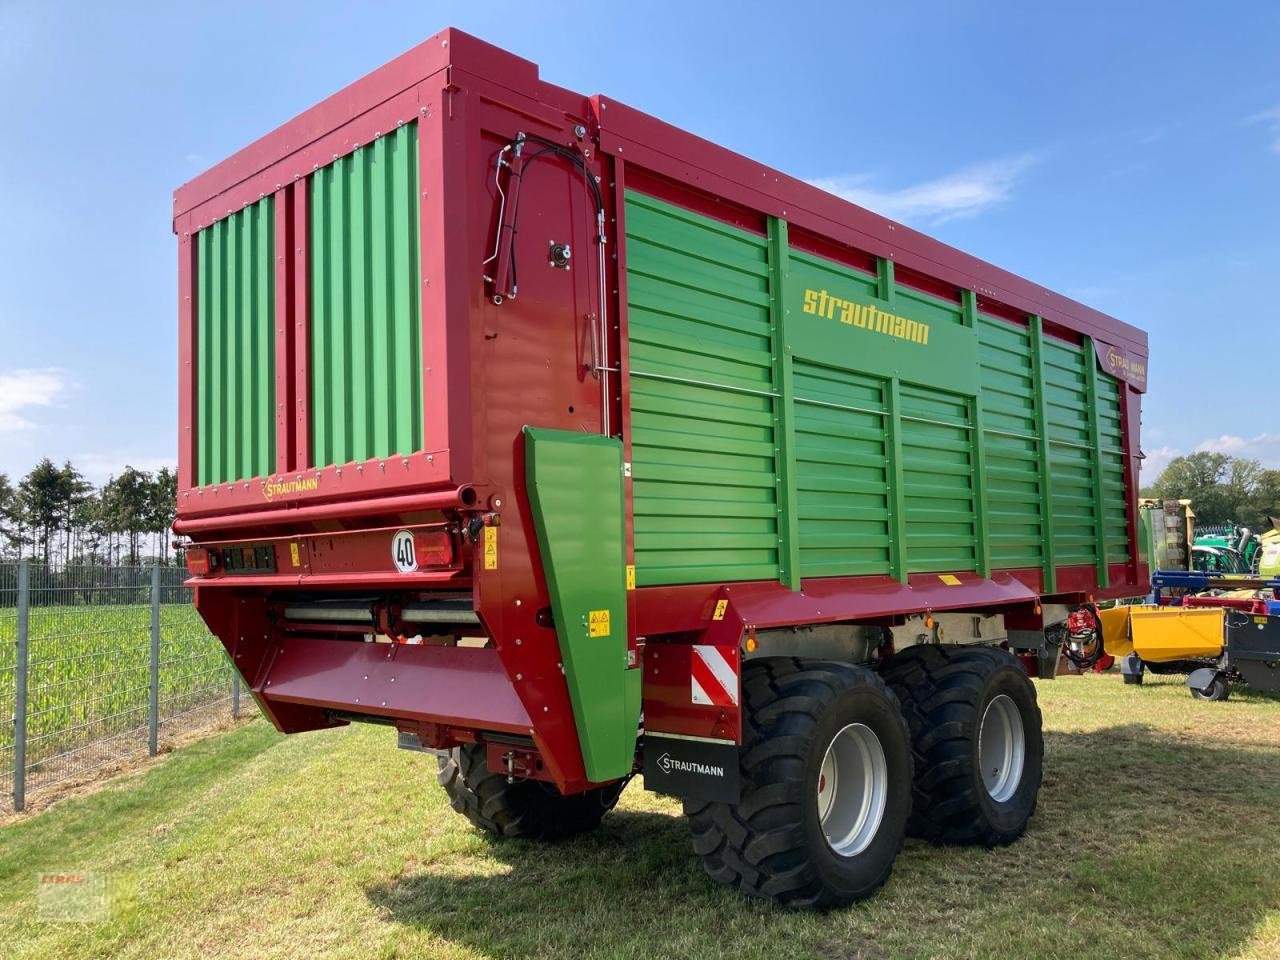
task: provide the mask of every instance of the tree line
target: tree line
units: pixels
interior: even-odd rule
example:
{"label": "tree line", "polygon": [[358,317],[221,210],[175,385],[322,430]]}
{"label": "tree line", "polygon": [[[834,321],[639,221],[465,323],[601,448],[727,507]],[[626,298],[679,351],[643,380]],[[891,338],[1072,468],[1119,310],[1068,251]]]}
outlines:
{"label": "tree line", "polygon": [[1232,457],[1222,453],[1202,451],[1175,458],[1162,471],[1151,486],[1140,491],[1142,496],[1166,499],[1190,499],[1199,525],[1235,522],[1260,533],[1271,529],[1270,517],[1280,518],[1280,470],[1263,468],[1258,460]]}
{"label": "tree line", "polygon": [[78,564],[140,564],[145,558],[171,562],[170,528],[176,515],[177,475],[166,467],[153,473],[128,466],[97,489],[68,461],[59,467],[46,457],[16,483],[0,472],[0,559],[32,558],[52,568]]}

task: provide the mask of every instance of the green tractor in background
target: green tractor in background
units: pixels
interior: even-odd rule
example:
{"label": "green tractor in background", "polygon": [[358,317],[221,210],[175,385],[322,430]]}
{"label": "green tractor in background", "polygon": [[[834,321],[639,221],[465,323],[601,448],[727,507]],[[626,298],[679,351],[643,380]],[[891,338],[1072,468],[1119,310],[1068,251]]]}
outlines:
{"label": "green tractor in background", "polygon": [[1209,573],[1255,575],[1275,575],[1280,566],[1280,526],[1275,518],[1271,518],[1271,530],[1261,535],[1244,526],[1231,522],[1196,527],[1192,547],[1192,569]]}

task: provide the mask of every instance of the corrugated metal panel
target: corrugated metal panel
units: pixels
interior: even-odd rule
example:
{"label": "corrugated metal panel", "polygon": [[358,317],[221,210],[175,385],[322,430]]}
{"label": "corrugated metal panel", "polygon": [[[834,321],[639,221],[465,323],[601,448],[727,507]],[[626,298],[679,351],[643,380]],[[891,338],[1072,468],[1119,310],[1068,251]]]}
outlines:
{"label": "corrugated metal panel", "polygon": [[630,191],[626,198],[627,281],[631,378],[633,486],[637,581],[639,585],[777,578],[779,572],[777,479],[774,459],[776,400],[773,389],[766,240]]}
{"label": "corrugated metal panel", "polygon": [[[791,549],[803,577],[1044,568],[1051,593],[1054,566],[1117,563],[1127,557],[1118,387],[1113,379],[1091,369],[1092,344],[1073,345],[1044,335],[1038,317],[1022,325],[980,314],[970,292],[956,304],[896,284],[888,262],[873,276],[778,244],[779,298],[771,303],[768,241],[647,197],[627,195],[634,502],[638,583],[656,584],[780,577],[787,582]],[[917,357],[879,334],[856,333],[850,305],[863,300],[929,327],[932,351]],[[786,430],[793,432],[793,465],[779,463]],[[779,365],[779,329],[785,329],[789,356]],[[794,483],[794,499],[778,494]]]}
{"label": "corrugated metal panel", "polygon": [[891,470],[886,428],[887,406],[887,383],[884,379],[798,360],[794,364],[798,510],[802,576],[829,576],[888,573],[892,550],[889,521]]}
{"label": "corrugated metal panel", "polygon": [[904,496],[906,514],[907,568],[909,572],[972,570],[976,568],[976,547],[974,493],[974,468],[970,432],[972,428],[971,399],[919,386],[903,385],[900,390]]}
{"label": "corrugated metal panel", "polygon": [[1130,559],[1127,521],[1129,508],[1125,495],[1122,423],[1120,407],[1121,391],[1117,380],[1100,370],[1097,375],[1098,385],[1098,406],[1100,422],[1100,452],[1102,467],[1104,526],[1108,561],[1113,564],[1126,562]]}
{"label": "corrugated metal panel", "polygon": [[1081,347],[1045,336],[1043,347],[1045,374],[1044,393],[1050,445],[1052,521],[1056,564],[1060,566],[1095,563],[1097,558],[1097,519],[1093,480],[1095,452],[1091,444],[1085,362],[1095,362],[1091,350],[1087,358]]}
{"label": "corrugated metal panel", "polygon": [[324,466],[418,451],[423,445],[422,375],[419,273],[418,155],[416,124],[407,124],[325,167],[311,176],[311,429],[313,466]]}
{"label": "corrugated metal panel", "polygon": [[1035,388],[1028,328],[979,314],[976,322],[979,334],[986,465],[986,491],[991,562],[994,568],[1039,567],[1042,563],[1040,515],[1041,490],[1037,462],[1038,452],[1035,409]]}
{"label": "corrugated metal panel", "polygon": [[197,304],[197,439],[196,478],[200,486],[270,475],[274,467],[275,435],[274,396],[274,198],[268,197],[196,233],[197,257],[195,281]]}

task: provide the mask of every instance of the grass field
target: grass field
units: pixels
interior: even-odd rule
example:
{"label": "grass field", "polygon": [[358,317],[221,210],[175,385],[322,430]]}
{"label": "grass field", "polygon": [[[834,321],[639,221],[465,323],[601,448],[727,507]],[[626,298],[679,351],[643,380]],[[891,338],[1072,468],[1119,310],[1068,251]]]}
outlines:
{"label": "grass field", "polygon": [[[1280,956],[1280,700],[1238,695],[1225,704],[1195,703],[1175,678],[1150,678],[1143,688],[1124,687],[1117,676],[1088,676],[1037,684],[1047,724],[1046,777],[1037,814],[1025,839],[1003,850],[939,849],[909,842],[887,887],[871,902],[822,916],[791,914],[746,903],[707,880],[690,853],[677,805],[631,786],[599,832],[555,847],[487,840],[450,812],[434,782],[434,758],[395,749],[388,729],[364,727],[284,738],[259,721],[197,743],[90,795],[71,798],[38,815],[0,827],[0,921],[6,957],[521,957],[944,958],[967,957],[1160,958]],[[36,873],[49,870],[106,872],[112,881],[110,920],[96,924],[44,924],[34,916]]]}

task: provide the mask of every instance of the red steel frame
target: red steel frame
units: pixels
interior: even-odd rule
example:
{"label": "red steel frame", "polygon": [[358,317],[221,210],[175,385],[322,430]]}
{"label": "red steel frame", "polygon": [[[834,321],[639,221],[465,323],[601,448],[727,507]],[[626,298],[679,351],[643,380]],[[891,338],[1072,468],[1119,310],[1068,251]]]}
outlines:
{"label": "red steel frame", "polygon": [[[1038,314],[1050,333],[1077,340],[1085,334],[1146,365],[1147,337],[1139,330],[605,97],[588,98],[540,81],[535,65],[454,30],[447,29],[300,115],[175,191],[174,228],[179,240],[179,531],[206,545],[236,540],[275,544],[279,573],[197,578],[197,603],[278,725],[292,731],[336,722],[322,708],[387,716],[439,745],[474,738],[483,730],[524,730],[563,790],[586,785],[570,705],[553,644],[520,640],[547,636],[536,615],[549,602],[522,487],[521,423],[597,431],[602,414],[599,384],[567,363],[551,376],[528,357],[557,356],[581,338],[566,328],[565,296],[590,303],[594,271],[528,271],[517,304],[491,304],[479,268],[491,242],[497,202],[490,187],[497,148],[523,131],[581,148],[604,193],[611,251],[608,270],[611,331],[606,364],[619,370],[610,418],[631,461],[624,192],[628,182],[696,211],[760,232],[770,215],[787,219],[795,243],[858,266],[885,257],[897,264],[902,281],[937,291],[976,290],[985,311],[1016,321]],[[309,175],[401,123],[418,123],[424,449],[401,457],[316,469],[311,465],[309,427]],[[275,477],[204,487],[195,485],[195,232],[269,194],[275,195],[277,448]],[[914,574],[906,585],[885,576],[808,579],[797,593],[776,582],[648,587],[631,593],[628,637],[642,667],[645,644],[711,642],[734,645],[745,631],[777,625],[883,618],[946,609],[1038,611],[1044,571],[1029,569],[957,574],[958,585],[945,585],[936,574]],[[284,637],[266,609],[267,592],[284,588],[425,595],[434,589],[471,590],[491,649],[456,652],[338,643]],[[453,568],[404,576],[392,569],[383,539],[400,526],[458,529],[485,512],[501,517],[502,569],[483,570],[473,549]],[[1135,530],[1140,382],[1121,386],[1130,563],[1110,567],[1110,587],[1099,590],[1093,565],[1058,568],[1056,600],[1071,601],[1129,595],[1146,590]],[[403,677],[395,697],[361,697],[355,709],[352,676],[383,656],[440,694],[430,706],[405,702]],[[524,184],[521,216],[563,216],[567,172]],[[318,489],[267,502],[265,481],[318,476]],[[733,718],[709,716],[665,729],[720,737]],[[667,694],[646,686],[646,722],[656,730]],[[591,234],[569,220],[564,228],[581,250],[592,250]],[[729,603],[728,624],[712,628],[708,612],[719,598]],[[626,482],[628,563],[634,560],[630,480]],[[328,544],[324,570],[313,564],[316,543]],[[299,549],[300,567],[285,565],[290,543]],[[669,702],[673,716],[689,705]]]}

